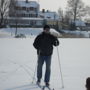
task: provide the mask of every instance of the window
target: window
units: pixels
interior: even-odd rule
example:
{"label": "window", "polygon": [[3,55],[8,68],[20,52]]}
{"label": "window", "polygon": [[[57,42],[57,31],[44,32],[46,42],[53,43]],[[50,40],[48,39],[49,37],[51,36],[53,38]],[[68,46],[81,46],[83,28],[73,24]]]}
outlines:
{"label": "window", "polygon": [[31,9],[33,12],[34,8],[35,7],[30,7],[30,11]]}
{"label": "window", "polygon": [[22,7],[22,10],[26,10],[26,7]]}

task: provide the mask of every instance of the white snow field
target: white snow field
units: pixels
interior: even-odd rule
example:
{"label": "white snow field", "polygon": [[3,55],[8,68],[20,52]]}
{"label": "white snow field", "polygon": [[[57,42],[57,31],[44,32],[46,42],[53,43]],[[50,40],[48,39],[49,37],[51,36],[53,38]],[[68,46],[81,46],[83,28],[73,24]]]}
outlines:
{"label": "white snow field", "polygon": [[[35,38],[36,37],[32,37],[32,38],[11,38],[0,38],[0,90],[42,90],[35,85],[36,75],[35,68],[37,64],[37,56],[36,51],[33,46],[33,42]],[[59,47],[58,47],[60,59],[58,60],[57,51],[57,47],[54,47],[52,58],[51,77],[50,83],[51,87],[54,87],[55,89],[56,90],[85,90],[85,82],[87,77],[90,77],[90,39],[85,38],[81,39],[61,39],[63,38],[59,39],[60,43]],[[60,60],[61,66],[61,70],[63,78],[64,86],[64,88],[62,88],[61,76],[59,64],[59,62]],[[35,77],[34,84],[32,84],[33,76],[35,71]],[[43,77],[44,79],[45,64],[43,67]],[[43,78],[42,80],[42,84],[44,84],[43,82]]]}
{"label": "white snow field", "polygon": [[[17,34],[25,34],[27,38],[28,37],[34,36],[42,32],[44,30],[41,28],[17,28]],[[15,35],[16,28],[3,28],[1,29],[0,30],[0,38],[8,38],[16,36]],[[74,31],[66,30],[62,30],[63,32],[76,35],[79,36],[79,35],[83,35],[84,38],[90,38],[90,31],[85,30],[87,31],[76,30]],[[54,33],[57,37],[61,37],[61,34],[56,31],[56,30],[51,28],[50,30],[52,35]]]}
{"label": "white snow field", "polygon": [[[27,36],[25,37],[30,37],[35,36],[39,34],[43,31],[43,28],[17,28],[17,34],[25,34]],[[16,36],[15,35],[16,28],[3,28],[1,29],[0,30],[0,38],[8,38]],[[58,37],[60,37],[62,35],[56,31],[56,30],[51,28],[50,31],[52,35],[53,33]]]}

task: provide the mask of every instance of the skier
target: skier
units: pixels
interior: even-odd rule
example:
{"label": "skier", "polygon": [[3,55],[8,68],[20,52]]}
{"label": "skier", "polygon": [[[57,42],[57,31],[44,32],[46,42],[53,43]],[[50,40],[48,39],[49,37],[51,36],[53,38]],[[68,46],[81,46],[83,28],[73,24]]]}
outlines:
{"label": "skier", "polygon": [[34,41],[33,45],[35,48],[36,50],[37,48],[38,60],[37,65],[38,63],[37,68],[37,84],[41,85],[40,84],[42,76],[42,67],[45,61],[46,65],[46,68],[44,81],[46,86],[49,86],[50,77],[51,67],[51,59],[53,51],[53,46],[58,46],[59,45],[59,41],[58,41],[57,37],[54,36],[50,34],[50,26],[46,25],[43,27],[43,32],[36,37]]}
{"label": "skier", "polygon": [[90,90],[90,78],[89,76],[86,80],[86,90]]}

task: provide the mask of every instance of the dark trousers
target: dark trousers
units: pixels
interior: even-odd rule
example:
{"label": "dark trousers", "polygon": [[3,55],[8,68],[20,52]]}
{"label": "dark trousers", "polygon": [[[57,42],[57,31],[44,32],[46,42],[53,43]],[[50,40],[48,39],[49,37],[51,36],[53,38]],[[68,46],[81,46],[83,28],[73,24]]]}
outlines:
{"label": "dark trousers", "polygon": [[40,56],[42,55],[38,56],[38,60],[37,71],[37,79],[40,80],[41,80],[42,76],[42,68],[45,61],[46,64],[46,68],[45,75],[44,82],[49,82],[50,81],[50,77],[51,67],[51,55],[49,56]]}

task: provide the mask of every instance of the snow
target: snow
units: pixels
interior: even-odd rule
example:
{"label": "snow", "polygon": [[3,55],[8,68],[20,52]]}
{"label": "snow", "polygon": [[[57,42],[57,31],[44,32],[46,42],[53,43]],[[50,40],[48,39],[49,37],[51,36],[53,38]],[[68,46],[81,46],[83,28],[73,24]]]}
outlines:
{"label": "snow", "polygon": [[48,19],[55,20],[59,20],[59,17],[56,12],[52,12],[48,11],[46,12],[42,13],[44,12],[39,12],[40,16],[43,16],[44,18],[48,20]]}
{"label": "snow", "polygon": [[[36,18],[31,17],[33,18],[23,17],[22,16],[22,20],[43,20],[43,18],[37,18],[35,17]],[[9,19],[18,19],[13,17],[13,18],[12,17],[8,17],[8,19]]]}
{"label": "snow", "polygon": [[[17,28],[17,35],[18,34],[24,34],[28,37],[36,36],[36,35],[40,34],[43,30],[43,28]],[[0,30],[0,33],[5,35],[6,38],[6,34],[5,33],[9,34],[9,38],[10,36],[13,37],[15,33],[16,28],[15,30],[15,28],[4,28]],[[50,31],[52,35],[54,33],[59,37],[61,34],[56,31],[56,30],[51,28]],[[4,38],[4,36],[0,36],[0,37]]]}
{"label": "snow", "polygon": [[[24,34],[28,37],[36,36],[36,35],[41,33],[43,30],[42,28],[17,28],[18,31],[16,32],[19,34]],[[13,28],[8,28],[10,27],[6,28],[0,29],[0,38],[9,37],[14,37],[15,31],[17,29]],[[88,38],[90,38],[90,31],[83,31],[77,30],[73,31],[67,30],[60,30],[66,33],[77,35],[83,35],[83,37]],[[61,34],[56,31],[55,29],[51,28],[50,32],[51,30],[51,34],[54,34],[58,36],[56,37],[61,37]],[[3,35],[4,33],[4,37]]]}
{"label": "snow", "polygon": [[[2,38],[4,39],[0,39],[0,90],[41,90],[33,87],[37,87],[31,84],[35,69],[37,61],[37,58],[36,51],[32,46],[34,38],[19,39],[11,38]],[[89,56],[90,50],[89,51],[90,45],[90,40],[88,39],[59,39],[61,44],[60,44],[59,48],[58,46],[59,51],[61,66],[62,73],[63,77],[64,85],[64,89],[60,89],[62,86],[61,79],[60,75],[61,75],[59,71],[59,67],[57,55],[57,48],[54,48],[54,52],[52,58],[52,66],[51,83],[50,81],[51,85],[52,86],[56,88],[55,90],[85,90],[85,82],[86,78],[90,76],[89,67],[90,69],[90,54]],[[44,65],[44,67],[43,70],[45,67]],[[28,69],[28,73],[27,71]],[[43,83],[43,80],[42,81]]]}
{"label": "snow", "polygon": [[90,37],[90,31],[85,30],[87,31],[76,30],[74,31],[66,30],[60,30],[66,33],[77,35],[83,35],[83,37],[88,38]]}
{"label": "snow", "polygon": [[76,22],[75,20],[76,26],[86,26],[84,22],[84,21],[77,20]]}
{"label": "snow", "polygon": [[11,34],[3,30],[0,30],[0,38],[7,38],[11,37]]}
{"label": "snow", "polygon": [[[85,22],[80,20],[76,20],[75,22],[76,26],[86,26]],[[73,22],[75,21],[70,21]]]}
{"label": "snow", "polygon": [[18,1],[18,5],[25,7],[37,7],[39,4],[35,1],[29,1],[27,4],[26,1]]}
{"label": "snow", "polygon": [[[36,32],[33,37],[23,38],[24,39],[20,38],[0,38],[0,90],[40,90],[36,85],[31,83],[35,72],[35,81],[36,79],[36,75],[35,68],[37,64],[37,56],[36,51],[33,46],[33,42],[36,36]],[[50,81],[51,87],[54,87],[55,89],[56,90],[85,90],[85,82],[87,77],[90,77],[90,70],[89,72],[90,64],[90,39],[85,38],[81,39],[70,39],[61,38],[60,40],[59,38],[60,44],[58,47],[54,47],[54,49],[52,57],[51,75],[51,79]],[[61,76],[59,64],[59,62],[60,60],[62,76],[64,84],[64,88],[62,88]],[[58,62],[57,49],[59,50],[59,54],[60,58],[59,61]],[[45,68],[45,64],[43,67],[43,77],[44,79]],[[42,80],[42,84],[44,84],[43,82],[43,78]],[[9,30],[8,28],[7,30]]]}

